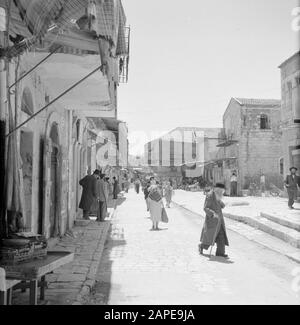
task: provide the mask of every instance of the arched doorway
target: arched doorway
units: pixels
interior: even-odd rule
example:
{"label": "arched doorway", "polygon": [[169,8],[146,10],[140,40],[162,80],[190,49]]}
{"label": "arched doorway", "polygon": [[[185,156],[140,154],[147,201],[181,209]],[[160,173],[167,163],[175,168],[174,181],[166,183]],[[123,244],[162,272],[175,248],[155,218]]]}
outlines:
{"label": "arched doorway", "polygon": [[49,220],[50,232],[50,237],[53,238],[59,236],[59,203],[60,187],[59,182],[60,178],[59,165],[60,150],[58,128],[56,123],[54,123],[51,128],[50,134],[51,144],[50,153],[49,153],[51,157],[50,162],[50,203]]}
{"label": "arched doorway", "polygon": [[[21,161],[22,178],[21,181],[23,208],[25,227],[26,229],[31,230],[32,226],[32,207],[33,179],[33,172],[34,150],[34,131],[29,127],[25,128],[22,128],[20,132],[19,141],[20,146],[19,150]],[[25,118],[34,114],[34,107],[33,100],[31,92],[29,88],[25,88],[22,93],[21,106],[21,111]]]}

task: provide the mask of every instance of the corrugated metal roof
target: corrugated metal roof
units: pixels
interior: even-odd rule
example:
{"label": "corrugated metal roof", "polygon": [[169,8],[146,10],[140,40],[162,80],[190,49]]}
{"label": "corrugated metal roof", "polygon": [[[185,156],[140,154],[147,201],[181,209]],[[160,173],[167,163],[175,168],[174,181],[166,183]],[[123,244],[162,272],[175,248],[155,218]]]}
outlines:
{"label": "corrugated metal roof", "polygon": [[276,107],[281,106],[281,100],[273,99],[257,99],[239,98],[234,98],[240,105],[245,106],[252,106],[263,107],[261,106],[270,107]]}

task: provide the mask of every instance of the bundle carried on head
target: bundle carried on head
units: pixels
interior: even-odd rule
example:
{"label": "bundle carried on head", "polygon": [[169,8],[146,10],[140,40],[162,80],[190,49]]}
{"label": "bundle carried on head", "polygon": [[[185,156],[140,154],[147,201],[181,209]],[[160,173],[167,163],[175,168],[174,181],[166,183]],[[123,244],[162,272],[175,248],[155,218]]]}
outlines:
{"label": "bundle carried on head", "polygon": [[162,200],[162,197],[157,187],[152,187],[154,188],[150,188],[150,191],[149,198],[154,201],[158,202]]}

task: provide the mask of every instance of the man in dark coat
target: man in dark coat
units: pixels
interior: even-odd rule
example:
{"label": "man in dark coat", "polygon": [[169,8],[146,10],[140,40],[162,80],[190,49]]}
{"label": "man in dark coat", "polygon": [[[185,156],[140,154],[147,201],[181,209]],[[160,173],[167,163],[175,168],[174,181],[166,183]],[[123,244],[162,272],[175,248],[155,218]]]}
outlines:
{"label": "man in dark coat", "polygon": [[287,176],[285,183],[286,189],[287,187],[288,196],[289,198],[288,205],[290,209],[294,209],[293,207],[295,200],[297,200],[298,191],[298,187],[300,187],[300,177],[296,175],[298,169],[295,167],[291,167],[290,170],[291,174]]}
{"label": "man in dark coat", "polygon": [[227,258],[229,257],[225,253],[225,246],[229,246],[229,242],[227,236],[225,223],[222,211],[226,205],[221,201],[225,191],[225,184],[217,184],[211,192],[207,196],[205,201],[204,210],[206,214],[206,217],[201,236],[200,240],[201,244],[199,246],[200,252],[203,256],[203,250],[208,250],[210,246],[212,246],[217,242],[217,247],[216,256]]}
{"label": "man in dark coat", "polygon": [[93,211],[97,211],[98,192],[97,191],[97,178],[99,177],[100,171],[96,170],[93,175],[88,175],[83,178],[79,183],[83,188],[82,195],[80,203],[79,208],[83,210],[83,219],[88,220],[90,219],[89,214]]}
{"label": "man in dark coat", "polygon": [[102,222],[106,220],[105,219],[107,214],[107,208],[108,194],[106,190],[105,175],[106,174],[101,174],[98,180],[97,181],[97,195],[99,204],[97,212],[97,220],[98,222]]}

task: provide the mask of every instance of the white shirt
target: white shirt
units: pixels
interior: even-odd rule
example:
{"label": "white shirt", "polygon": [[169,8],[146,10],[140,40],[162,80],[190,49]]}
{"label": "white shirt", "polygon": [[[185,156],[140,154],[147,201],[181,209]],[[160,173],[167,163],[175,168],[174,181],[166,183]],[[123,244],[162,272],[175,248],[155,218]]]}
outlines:
{"label": "white shirt", "polygon": [[231,182],[237,182],[237,176],[233,175],[231,178]]}

